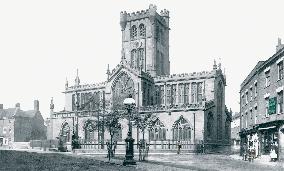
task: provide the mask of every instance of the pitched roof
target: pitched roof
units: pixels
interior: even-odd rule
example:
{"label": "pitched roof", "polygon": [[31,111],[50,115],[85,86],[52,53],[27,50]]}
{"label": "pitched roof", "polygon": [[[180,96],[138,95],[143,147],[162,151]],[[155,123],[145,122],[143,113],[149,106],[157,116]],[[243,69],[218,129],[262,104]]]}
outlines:
{"label": "pitched roof", "polygon": [[7,118],[12,118],[17,111],[16,108],[10,108],[6,109],[1,109],[0,112],[0,119],[3,119],[4,117]]}
{"label": "pitched roof", "polygon": [[32,110],[24,111],[21,110],[15,114],[15,117],[27,117],[32,118],[36,115],[37,111],[36,110]]}

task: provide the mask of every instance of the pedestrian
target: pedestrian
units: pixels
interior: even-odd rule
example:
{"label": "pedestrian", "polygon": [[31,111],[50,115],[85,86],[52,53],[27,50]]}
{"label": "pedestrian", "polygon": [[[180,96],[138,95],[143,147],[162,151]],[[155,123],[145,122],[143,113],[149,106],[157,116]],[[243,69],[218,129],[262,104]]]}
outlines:
{"label": "pedestrian", "polygon": [[245,160],[246,162],[247,158],[247,145],[248,144],[244,143],[242,149],[243,147],[243,160]]}
{"label": "pedestrian", "polygon": [[139,151],[139,161],[143,160],[142,159],[142,143],[140,139],[139,143],[139,147],[138,145]]}
{"label": "pedestrian", "polygon": [[180,154],[180,151],[182,146],[180,142],[181,141],[178,141],[177,148],[178,148],[177,153],[178,154]]}
{"label": "pedestrian", "polygon": [[111,146],[109,142],[106,142],[108,154],[107,156],[110,162],[111,153],[111,149],[112,151]]}

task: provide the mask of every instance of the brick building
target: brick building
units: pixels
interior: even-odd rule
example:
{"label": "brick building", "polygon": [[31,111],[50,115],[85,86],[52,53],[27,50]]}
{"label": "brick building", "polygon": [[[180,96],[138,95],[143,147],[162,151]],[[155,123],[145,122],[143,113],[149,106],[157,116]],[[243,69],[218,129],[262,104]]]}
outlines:
{"label": "brick building", "polygon": [[265,61],[259,61],[241,85],[240,96],[240,108],[241,120],[240,125],[241,129],[240,134],[242,146],[245,142],[249,149],[255,149],[257,156],[269,154],[271,149],[277,146],[276,150],[280,158],[283,158],[284,142],[284,129],[283,125],[284,121],[283,106],[283,87],[284,83],[283,76],[283,60],[284,46],[279,38],[275,54]]}
{"label": "brick building", "polygon": [[8,147],[8,146],[12,147],[14,142],[28,142],[32,140],[46,139],[46,128],[44,124],[44,121],[41,114],[39,110],[39,101],[35,99],[34,104],[34,110],[32,110],[24,111],[20,109],[20,105],[21,104],[17,103],[14,108],[3,109],[3,104],[0,105],[0,146]]}
{"label": "brick building", "polygon": [[[108,111],[116,106],[120,106],[125,98],[130,94],[135,99],[139,114],[152,113],[156,116],[152,129],[147,130],[145,136],[148,142],[152,144],[161,144],[156,148],[163,148],[162,144],[176,144],[178,140],[185,144],[193,144],[203,142],[208,143],[208,148],[222,146],[230,145],[230,131],[231,113],[225,111],[225,93],[226,79],[221,69],[221,63],[218,67],[215,61],[211,71],[196,72],[187,74],[176,74],[170,75],[169,46],[169,11],[163,10],[157,14],[156,6],[150,5],[149,9],[130,14],[131,13],[121,12],[120,17],[120,22],[122,33],[122,45],[121,62],[111,71],[107,69],[107,81],[102,83],[94,84],[81,85],[78,73],[73,86],[69,86],[67,81],[65,87],[65,110],[60,112],[53,112],[54,105],[51,102],[51,114],[49,119],[48,134],[48,139],[54,139],[57,137],[64,136],[66,141],[70,143],[72,133],[78,120],[79,127],[79,137],[85,141],[95,141],[103,142],[109,138],[107,133],[96,126],[94,121],[102,118],[103,113],[96,112],[97,102],[102,102],[101,105],[106,107],[101,111]],[[128,128],[126,119],[121,121],[123,126],[119,138],[119,143],[124,143],[124,138],[126,138]],[[137,129],[133,129],[133,137],[137,140],[141,139],[141,132]],[[80,106],[80,110],[77,110],[76,103]],[[89,104],[90,98],[94,100]],[[79,116],[77,121],[76,113]]]}

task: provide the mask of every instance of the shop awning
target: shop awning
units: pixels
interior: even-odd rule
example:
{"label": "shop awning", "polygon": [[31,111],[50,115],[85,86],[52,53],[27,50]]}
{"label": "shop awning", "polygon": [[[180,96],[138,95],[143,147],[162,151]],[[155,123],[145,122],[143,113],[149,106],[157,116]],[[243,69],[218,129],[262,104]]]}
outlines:
{"label": "shop awning", "polygon": [[257,130],[265,130],[269,129],[276,128],[276,126],[269,126],[271,127],[260,128]]}

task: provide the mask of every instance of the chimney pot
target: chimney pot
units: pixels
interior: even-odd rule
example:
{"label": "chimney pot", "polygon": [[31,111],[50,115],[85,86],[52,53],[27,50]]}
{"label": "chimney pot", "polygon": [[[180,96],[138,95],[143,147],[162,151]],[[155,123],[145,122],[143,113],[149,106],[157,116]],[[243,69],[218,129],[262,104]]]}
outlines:
{"label": "chimney pot", "polygon": [[38,100],[34,100],[34,109],[35,111],[39,111],[39,101]]}

